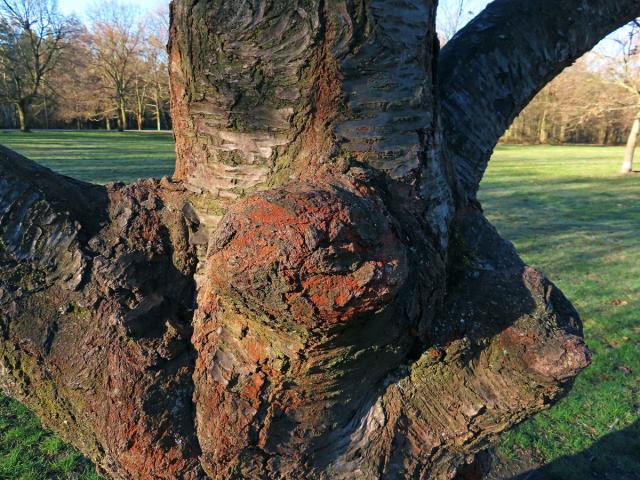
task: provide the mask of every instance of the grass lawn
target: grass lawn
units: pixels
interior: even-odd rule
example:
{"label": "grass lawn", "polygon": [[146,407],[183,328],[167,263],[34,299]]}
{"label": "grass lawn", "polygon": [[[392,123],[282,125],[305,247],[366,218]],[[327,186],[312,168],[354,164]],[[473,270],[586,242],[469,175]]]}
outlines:
{"label": "grass lawn", "polygon": [[35,131],[30,134],[24,134],[14,131],[0,131],[0,144],[12,149],[61,173],[83,180],[102,184],[115,181],[131,182],[141,178],[160,177],[173,174],[175,161],[175,149],[171,133],[140,132],[62,131]]}
{"label": "grass lawn", "polygon": [[584,147],[529,147],[505,146],[498,149],[481,186],[480,198],[486,212],[503,236],[511,240],[528,263],[541,269],[560,287],[580,312],[585,326],[585,337],[594,354],[592,365],[578,377],[570,394],[552,409],[533,418],[505,436],[499,448],[500,457],[521,464],[548,464],[540,478],[567,479],[640,479],[640,175],[624,176],[617,175],[622,156],[622,148]]}
{"label": "grass lawn", "polygon": [[[587,341],[594,352],[593,365],[578,378],[571,393],[554,408],[523,424],[505,436],[498,449],[499,458],[507,465],[504,471],[515,473],[516,468],[545,465],[545,477],[525,476],[521,478],[594,479],[631,480],[640,478],[640,226],[640,175],[625,177],[617,175],[622,155],[622,148],[584,147],[533,147],[501,146],[497,151],[482,185],[480,197],[487,214],[505,237],[513,241],[527,262],[543,270],[573,301],[583,317]],[[166,175],[172,172],[174,155],[171,136],[159,134],[80,132],[36,132],[30,135],[0,133],[1,143],[66,174],[86,180],[102,183],[113,180],[130,181],[140,177]],[[82,458],[52,435],[38,429],[36,420],[18,403],[0,397],[0,479],[97,478]]]}
{"label": "grass lawn", "polygon": [[97,480],[101,478],[96,474],[94,465],[74,449],[63,442],[59,437],[48,431],[42,430],[40,423],[25,406],[0,394],[0,479],[5,480],[15,479],[26,480],[73,479],[82,480]]}

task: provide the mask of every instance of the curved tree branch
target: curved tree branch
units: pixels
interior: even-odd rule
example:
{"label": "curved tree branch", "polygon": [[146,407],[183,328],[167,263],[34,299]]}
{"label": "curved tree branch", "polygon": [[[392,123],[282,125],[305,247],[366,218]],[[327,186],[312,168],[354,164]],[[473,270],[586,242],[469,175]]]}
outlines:
{"label": "curved tree branch", "polygon": [[440,77],[443,127],[451,158],[460,179],[463,197],[474,198],[494,146],[513,120],[535,95],[540,90],[566,67],[593,47],[609,33],[640,15],[640,3],[636,0],[573,0],[569,1],[545,0],[495,0],[443,48],[440,60]]}
{"label": "curved tree branch", "polygon": [[96,232],[104,218],[105,196],[104,188],[75,180],[53,172],[0,145],[0,264],[6,271],[9,263],[29,260],[32,264],[49,268],[54,265],[59,277],[76,285],[80,283],[85,262],[79,246]]}

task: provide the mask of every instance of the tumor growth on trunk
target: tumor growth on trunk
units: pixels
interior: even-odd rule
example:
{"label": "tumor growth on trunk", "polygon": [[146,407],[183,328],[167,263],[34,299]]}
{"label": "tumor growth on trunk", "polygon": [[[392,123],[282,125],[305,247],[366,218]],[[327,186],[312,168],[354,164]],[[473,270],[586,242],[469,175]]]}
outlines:
{"label": "tumor growth on trunk", "polygon": [[545,275],[525,265],[484,217],[475,194],[494,145],[516,115],[547,82],[609,32],[640,14],[638,2],[496,0],[440,51],[435,32],[435,0],[250,0],[174,1],[169,46],[173,120],[178,158],[174,178],[95,186],[62,177],[6,150],[0,151],[0,385],[93,460],[107,477],[120,479],[281,478],[451,478],[502,431],[555,402],[589,361],[578,313]]}

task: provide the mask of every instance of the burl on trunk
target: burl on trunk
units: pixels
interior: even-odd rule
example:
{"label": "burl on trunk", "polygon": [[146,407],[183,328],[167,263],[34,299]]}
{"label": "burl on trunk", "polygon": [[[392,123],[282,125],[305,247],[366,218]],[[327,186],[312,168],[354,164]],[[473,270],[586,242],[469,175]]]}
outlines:
{"label": "burl on trunk", "polygon": [[126,479],[275,478],[363,479],[451,478],[503,430],[554,403],[589,360],[578,315],[559,290],[539,272],[523,264],[508,241],[503,240],[483,216],[475,194],[494,145],[514,117],[543,85],[610,31],[640,14],[638,0],[598,1],[496,0],[440,52],[434,29],[435,0],[176,0],[172,6],[170,68],[177,157],[174,178],[95,187],[58,175],[8,151],[0,150],[0,382],[6,391],[32,408],[46,424],[87,454],[108,477]]}

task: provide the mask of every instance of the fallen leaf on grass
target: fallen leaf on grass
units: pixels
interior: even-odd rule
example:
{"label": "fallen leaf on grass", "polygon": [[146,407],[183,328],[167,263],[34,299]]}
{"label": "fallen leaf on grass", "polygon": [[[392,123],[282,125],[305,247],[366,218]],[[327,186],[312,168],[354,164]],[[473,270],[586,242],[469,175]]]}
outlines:
{"label": "fallen leaf on grass", "polygon": [[626,375],[630,374],[633,372],[628,367],[624,366],[619,366],[618,369],[620,371]]}
{"label": "fallen leaf on grass", "polygon": [[623,306],[628,305],[629,302],[625,300],[616,299],[609,302],[609,303],[614,306]]}

